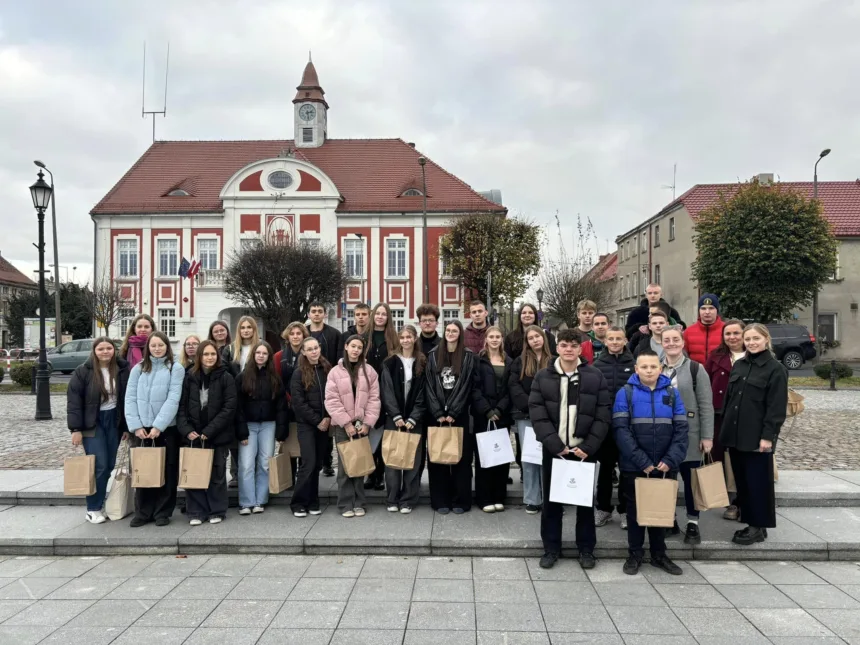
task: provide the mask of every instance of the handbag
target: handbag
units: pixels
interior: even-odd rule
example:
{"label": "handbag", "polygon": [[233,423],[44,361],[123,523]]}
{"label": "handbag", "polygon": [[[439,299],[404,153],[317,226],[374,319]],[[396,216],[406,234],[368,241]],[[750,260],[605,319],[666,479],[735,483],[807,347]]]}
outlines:
{"label": "handbag", "polygon": [[432,426],[428,428],[428,452],[430,462],[439,464],[456,465],[462,459],[463,443],[463,427],[447,425],[445,426]]}
{"label": "handbag", "polygon": [[[515,461],[514,455],[508,428],[498,429],[494,421],[488,421],[487,430],[476,434],[476,441],[479,454],[479,467],[486,469],[497,466],[508,464]],[[490,427],[495,428],[490,431]]]}
{"label": "handbag", "polygon": [[121,441],[120,450],[109,491],[105,503],[105,513],[110,521],[119,521],[133,512],[134,508],[134,491],[131,484],[130,461],[130,441]]}

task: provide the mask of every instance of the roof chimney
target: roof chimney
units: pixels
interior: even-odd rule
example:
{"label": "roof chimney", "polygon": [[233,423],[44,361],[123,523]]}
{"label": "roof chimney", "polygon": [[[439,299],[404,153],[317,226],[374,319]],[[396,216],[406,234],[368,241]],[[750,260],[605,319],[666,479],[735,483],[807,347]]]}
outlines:
{"label": "roof chimney", "polygon": [[774,173],[761,173],[757,175],[757,180],[760,185],[765,186],[769,186],[773,184],[774,178]]}
{"label": "roof chimney", "polygon": [[417,147],[416,146],[415,142],[409,142],[408,145],[413,148]]}

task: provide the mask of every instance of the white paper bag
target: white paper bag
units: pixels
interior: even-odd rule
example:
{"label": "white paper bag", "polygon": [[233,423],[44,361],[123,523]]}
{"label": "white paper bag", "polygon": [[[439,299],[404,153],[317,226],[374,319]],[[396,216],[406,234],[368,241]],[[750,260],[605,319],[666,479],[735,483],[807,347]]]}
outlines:
{"label": "white paper bag", "polygon": [[534,430],[531,426],[526,426],[523,438],[521,450],[521,460],[524,462],[540,465],[543,463],[543,446],[536,438]]}
{"label": "white paper bag", "polygon": [[551,481],[549,497],[550,502],[581,506],[592,507],[595,493],[599,464],[583,461],[552,458]]}
{"label": "white paper bag", "polygon": [[508,429],[502,428],[476,433],[476,438],[480,461],[481,468],[488,468],[514,462],[515,458]]}

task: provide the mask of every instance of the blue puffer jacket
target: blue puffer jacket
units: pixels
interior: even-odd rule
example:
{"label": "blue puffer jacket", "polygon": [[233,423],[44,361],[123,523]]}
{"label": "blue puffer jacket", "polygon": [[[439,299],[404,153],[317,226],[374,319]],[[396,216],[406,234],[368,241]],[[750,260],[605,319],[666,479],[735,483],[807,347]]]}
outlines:
{"label": "blue puffer jacket", "polygon": [[678,391],[674,390],[674,406],[671,405],[672,391],[671,380],[665,375],[660,374],[655,391],[641,384],[638,374],[634,374],[627,382],[632,388],[632,412],[628,406],[627,393],[623,387],[617,392],[613,409],[613,428],[620,455],[619,461],[621,471],[640,472],[651,466],[655,467],[662,461],[675,472],[685,458],[688,445],[688,426],[685,407]]}
{"label": "blue puffer jacket", "polygon": [[142,373],[142,363],[138,363],[131,371],[125,396],[125,413],[128,430],[133,433],[140,428],[157,428],[162,431],[172,426],[176,426],[176,417],[181,396],[185,370],[177,361],[169,367],[165,366],[165,358],[153,358],[151,372]]}

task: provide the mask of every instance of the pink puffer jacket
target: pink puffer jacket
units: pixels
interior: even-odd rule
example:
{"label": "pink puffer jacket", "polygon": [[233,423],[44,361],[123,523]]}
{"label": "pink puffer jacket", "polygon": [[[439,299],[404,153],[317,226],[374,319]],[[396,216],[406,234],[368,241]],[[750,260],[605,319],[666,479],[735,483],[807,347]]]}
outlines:
{"label": "pink puffer jacket", "polygon": [[325,392],[325,406],[330,415],[332,424],[343,427],[358,419],[372,428],[376,423],[379,417],[381,409],[380,391],[378,381],[378,377],[374,369],[367,365],[359,372],[354,397],[350,376],[341,359],[328,375]]}

